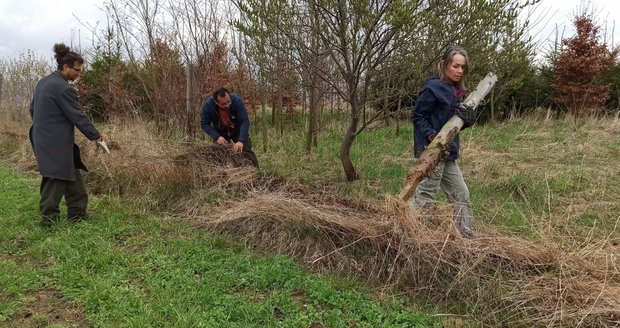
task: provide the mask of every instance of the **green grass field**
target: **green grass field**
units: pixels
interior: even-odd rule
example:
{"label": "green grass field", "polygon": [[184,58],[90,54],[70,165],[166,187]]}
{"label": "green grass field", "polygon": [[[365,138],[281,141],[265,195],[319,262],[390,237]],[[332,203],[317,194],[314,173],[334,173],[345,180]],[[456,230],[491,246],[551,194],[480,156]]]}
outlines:
{"label": "green grass field", "polygon": [[216,236],[208,236],[184,224],[153,216],[135,205],[111,197],[91,198],[92,219],[77,224],[63,223],[49,230],[38,227],[38,178],[31,175],[20,175],[5,166],[0,166],[0,326],[17,327],[328,327],[434,327],[438,321],[414,312],[404,300],[392,298],[379,301],[361,285],[335,277],[324,277],[306,272],[289,259],[279,256],[256,257],[235,243]]}

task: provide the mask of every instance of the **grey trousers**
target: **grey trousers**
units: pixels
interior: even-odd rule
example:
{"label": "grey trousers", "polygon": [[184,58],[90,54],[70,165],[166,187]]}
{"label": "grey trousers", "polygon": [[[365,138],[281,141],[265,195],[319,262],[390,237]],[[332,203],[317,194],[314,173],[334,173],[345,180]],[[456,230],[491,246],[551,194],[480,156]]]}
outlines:
{"label": "grey trousers", "polygon": [[457,228],[464,234],[468,235],[473,234],[473,213],[470,201],[468,188],[465,182],[460,169],[455,160],[444,160],[439,163],[429,177],[423,180],[418,186],[414,197],[410,204],[415,208],[424,208],[431,205],[435,202],[437,191],[441,188],[447,195],[448,200],[453,204],[453,212],[455,219]]}
{"label": "grey trousers", "polygon": [[71,221],[83,219],[86,215],[88,200],[88,195],[79,170],[76,170],[75,174],[76,180],[74,181],[64,180],[46,177],[43,176],[40,187],[40,211],[42,224],[50,224],[59,221],[60,209],[60,201],[64,195],[67,207],[67,217]]}

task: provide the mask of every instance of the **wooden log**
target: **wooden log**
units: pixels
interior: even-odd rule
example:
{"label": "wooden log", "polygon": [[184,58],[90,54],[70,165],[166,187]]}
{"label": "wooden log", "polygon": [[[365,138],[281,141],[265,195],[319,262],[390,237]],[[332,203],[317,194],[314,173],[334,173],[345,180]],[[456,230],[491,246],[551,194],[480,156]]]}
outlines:
{"label": "wooden log", "polygon": [[[451,144],[453,140],[465,123],[460,117],[454,115],[443,127],[427,148],[421,153],[419,158],[410,169],[407,176],[405,185],[399,194],[399,198],[406,202],[413,196],[417,187],[422,180],[431,174],[440,161],[444,159],[449,153]],[[470,93],[463,103],[464,105],[475,109],[481,101],[490,91],[497,81],[497,77],[494,73],[490,72],[486,76],[478,85],[474,91]]]}

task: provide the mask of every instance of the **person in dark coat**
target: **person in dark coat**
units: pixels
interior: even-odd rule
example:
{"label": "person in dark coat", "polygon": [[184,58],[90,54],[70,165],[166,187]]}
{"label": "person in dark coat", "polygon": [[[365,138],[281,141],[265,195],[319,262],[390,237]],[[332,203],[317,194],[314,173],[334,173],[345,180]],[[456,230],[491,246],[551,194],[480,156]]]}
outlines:
{"label": "person in dark coat", "polygon": [[69,221],[74,222],[84,219],[87,211],[88,195],[78,169],[87,170],[81,160],[79,148],[74,142],[75,126],[87,139],[103,141],[103,137],[91,122],[80,106],[76,90],[69,82],[75,80],[80,74],[84,61],[82,57],[63,44],[54,44],[55,57],[57,64],[57,70],[41,79],[36,85],[30,107],[30,114],[32,118],[32,126],[30,130],[30,140],[32,144],[38,167],[42,179],[40,187],[40,206],[41,224],[46,227],[58,222],[60,211],[59,206],[61,199],[65,197],[67,208],[67,214]]}
{"label": "person in dark coat", "polygon": [[[460,47],[452,46],[447,48],[438,66],[438,75],[434,75],[427,79],[419,93],[413,113],[414,135],[414,157],[419,158],[421,152],[426,149],[447,121],[455,115],[463,118],[464,111],[474,115],[472,110],[461,105],[465,91],[465,82],[468,72],[468,56],[464,49]],[[411,204],[415,208],[424,208],[434,203],[437,191],[441,188],[447,195],[449,201],[453,203],[453,209],[457,227],[463,236],[470,237],[474,236],[473,221],[473,214],[469,195],[469,191],[457,162],[460,144],[459,135],[456,135],[451,144],[449,154],[436,166],[434,171],[418,185]],[[470,120],[463,120],[467,123],[463,128],[474,123]]]}
{"label": "person in dark coat", "polygon": [[232,94],[225,88],[221,87],[214,91],[212,95],[203,104],[201,116],[201,128],[217,143],[223,145],[233,142],[233,153],[243,153],[244,157],[254,166],[258,168],[259,164],[256,155],[252,150],[252,145],[249,133],[250,121],[243,100],[239,96]]}

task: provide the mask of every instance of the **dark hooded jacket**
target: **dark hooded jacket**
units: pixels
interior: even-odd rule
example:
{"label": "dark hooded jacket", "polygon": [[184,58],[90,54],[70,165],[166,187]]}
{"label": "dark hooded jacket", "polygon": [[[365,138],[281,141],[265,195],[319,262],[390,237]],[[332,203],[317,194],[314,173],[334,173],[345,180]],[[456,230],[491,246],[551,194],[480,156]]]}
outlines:
{"label": "dark hooded jacket", "polygon": [[86,169],[80,158],[79,148],[74,142],[76,126],[89,140],[99,139],[100,134],[83,111],[78,101],[77,92],[60,72],[56,71],[40,80],[36,85],[30,107],[30,114],[32,118],[33,124],[30,130],[30,137],[40,174],[45,177],[74,181],[76,169]]}
{"label": "dark hooded jacket", "polygon": [[[457,88],[452,84],[441,81],[436,74],[427,79],[419,93],[414,109],[413,115],[414,133],[414,154],[417,159],[420,154],[430,143],[429,136],[438,133],[446,122],[455,114],[454,109],[462,100],[462,96],[457,96]],[[456,160],[459,155],[459,148],[460,144],[458,133],[450,146],[450,152],[446,159],[451,160]]]}
{"label": "dark hooded jacket", "polygon": [[216,108],[216,104],[213,97],[208,98],[203,105],[201,116],[201,128],[215,141],[221,136],[228,140],[241,141],[243,144],[247,142],[249,135],[249,128],[250,124],[248,114],[242,99],[238,95],[230,94],[231,101],[230,110],[230,116],[231,120],[234,124],[233,128],[226,127],[221,125],[219,115]]}

